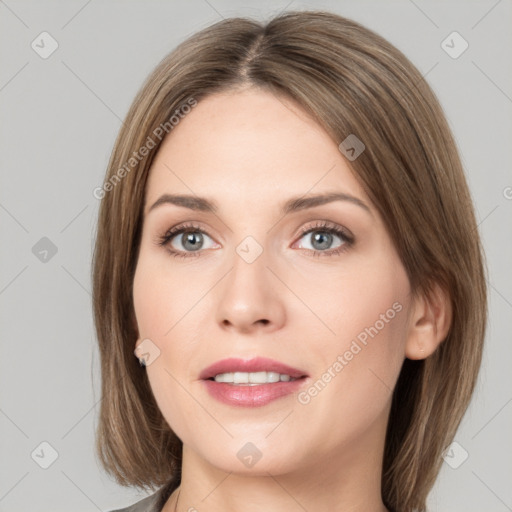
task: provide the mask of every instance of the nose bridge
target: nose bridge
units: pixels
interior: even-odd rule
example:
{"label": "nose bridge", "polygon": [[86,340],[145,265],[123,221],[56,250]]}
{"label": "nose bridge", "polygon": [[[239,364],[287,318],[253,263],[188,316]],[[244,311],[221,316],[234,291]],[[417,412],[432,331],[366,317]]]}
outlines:
{"label": "nose bridge", "polygon": [[277,288],[271,282],[274,277],[266,265],[271,265],[269,252],[252,236],[247,236],[236,246],[231,262],[231,269],[221,285],[218,303],[217,319],[220,324],[228,325],[245,330],[252,328],[260,323],[273,328],[279,327],[284,321],[285,311],[283,300]]}

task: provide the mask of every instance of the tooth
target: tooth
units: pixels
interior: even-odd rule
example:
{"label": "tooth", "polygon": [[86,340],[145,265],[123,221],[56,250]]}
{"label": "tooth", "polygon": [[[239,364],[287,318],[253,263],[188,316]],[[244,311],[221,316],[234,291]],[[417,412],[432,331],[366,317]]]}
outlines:
{"label": "tooth", "polygon": [[275,382],[279,382],[280,378],[280,374],[275,372],[267,372],[267,382],[273,383]]}
{"label": "tooth", "polygon": [[233,373],[225,373],[215,376],[215,381],[218,382],[223,382],[232,383],[233,381]]}
{"label": "tooth", "polygon": [[233,377],[233,383],[235,384],[248,383],[249,381],[249,374],[245,372],[234,372]]}
{"label": "tooth", "polygon": [[276,372],[271,372],[262,371],[258,372],[237,372],[217,374],[213,379],[218,382],[228,383],[238,385],[255,385],[268,383],[285,382],[296,380],[297,379],[293,378],[286,374],[280,374]]}
{"label": "tooth", "polygon": [[253,372],[249,373],[249,382],[252,383],[263,384],[267,382],[267,372],[263,371],[259,372]]}

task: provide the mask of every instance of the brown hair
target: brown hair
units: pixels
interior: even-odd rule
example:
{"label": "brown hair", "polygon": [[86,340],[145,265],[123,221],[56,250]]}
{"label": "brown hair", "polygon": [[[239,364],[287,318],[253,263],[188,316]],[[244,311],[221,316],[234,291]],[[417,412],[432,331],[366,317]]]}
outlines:
{"label": "brown hair", "polygon": [[[264,24],[244,18],[225,19],[190,37],[159,63],[137,94],[120,131],[109,162],[99,214],[93,266],[94,317],[101,358],[102,397],[96,448],[102,465],[121,485],[153,488],[180,474],[182,444],[160,413],[146,375],[133,353],[138,335],[131,292],[141,236],[145,186],[151,163],[163,139],[153,141],[157,132],[181,106],[219,91],[247,86],[257,86],[294,100],[315,118],[338,145],[352,133],[365,143],[366,150],[350,165],[383,218],[409,278],[413,292],[428,295],[436,283],[449,293],[453,314],[449,334],[433,355],[422,361],[405,360],[394,393],[385,444],[382,479],[382,498],[387,507],[396,511],[424,511],[426,499],[440,469],[442,453],[453,438],[471,398],[480,366],[487,313],[485,270],[474,211],[457,148],[437,98],[413,64],[384,38],[354,22],[329,12],[287,12]],[[139,150],[151,139],[154,144],[142,157]]]}

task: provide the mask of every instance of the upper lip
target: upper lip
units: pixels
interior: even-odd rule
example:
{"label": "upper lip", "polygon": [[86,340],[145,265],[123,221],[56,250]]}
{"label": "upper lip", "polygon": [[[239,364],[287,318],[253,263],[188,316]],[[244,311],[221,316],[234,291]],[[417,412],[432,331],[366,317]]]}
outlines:
{"label": "upper lip", "polygon": [[301,370],[271,359],[262,357],[259,357],[246,360],[238,358],[227,358],[216,362],[202,370],[199,377],[204,380],[212,378],[220,374],[238,372],[258,372],[265,371],[288,375],[293,378],[298,378],[308,376],[305,372]]}

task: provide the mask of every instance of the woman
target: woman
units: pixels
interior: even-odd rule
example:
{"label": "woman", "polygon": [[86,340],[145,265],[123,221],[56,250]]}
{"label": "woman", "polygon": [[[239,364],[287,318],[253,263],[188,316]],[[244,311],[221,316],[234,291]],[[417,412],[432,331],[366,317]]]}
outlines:
{"label": "woman", "polygon": [[325,12],[285,13],[264,24],[241,18],[225,20],[195,34],[160,62],[137,95],[116,141],[103,187],[94,259],[94,314],[101,356],[102,394],[97,449],[102,465],[121,484],[159,490],[125,511],[261,510],[356,511],[424,511],[427,497],[471,397],[479,370],[486,319],[486,292],[483,259],[472,203],[455,144],[437,99],[416,68],[389,42],[353,21]]}

